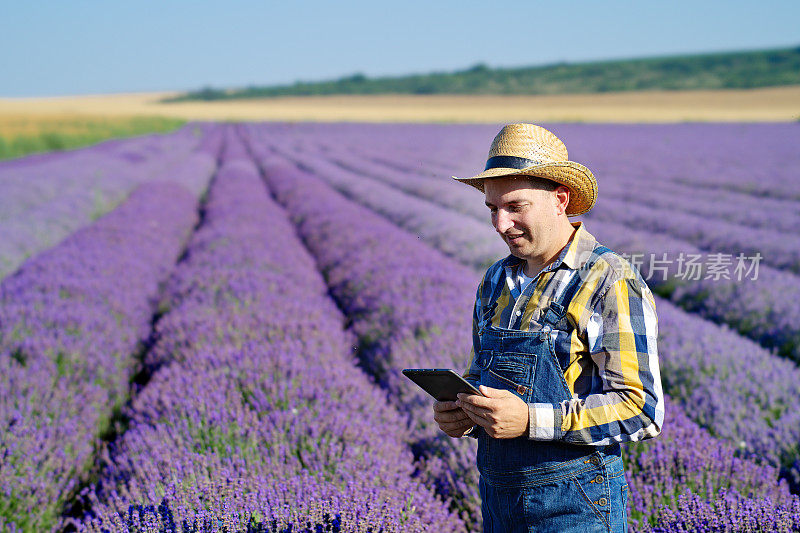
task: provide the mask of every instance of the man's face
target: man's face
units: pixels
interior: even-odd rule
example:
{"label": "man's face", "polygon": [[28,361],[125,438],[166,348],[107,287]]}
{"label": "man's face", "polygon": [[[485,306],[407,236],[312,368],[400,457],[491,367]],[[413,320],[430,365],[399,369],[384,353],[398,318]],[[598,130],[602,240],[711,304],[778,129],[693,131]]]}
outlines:
{"label": "man's face", "polygon": [[528,180],[509,177],[483,180],[486,203],[491,213],[491,220],[494,227],[509,247],[511,254],[522,259],[529,260],[535,265],[548,260],[554,252],[554,247],[558,217],[558,203],[555,192],[533,188]]}

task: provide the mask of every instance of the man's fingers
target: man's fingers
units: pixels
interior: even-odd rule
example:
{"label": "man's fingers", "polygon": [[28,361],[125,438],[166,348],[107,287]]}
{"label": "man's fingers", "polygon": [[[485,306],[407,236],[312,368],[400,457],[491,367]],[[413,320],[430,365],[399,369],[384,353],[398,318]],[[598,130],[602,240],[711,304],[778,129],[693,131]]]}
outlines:
{"label": "man's fingers", "polygon": [[474,422],[467,417],[465,417],[465,420],[451,423],[441,423],[440,428],[447,433],[456,433],[460,432],[462,433],[473,426]]}
{"label": "man's fingers", "polygon": [[434,415],[434,420],[438,422],[452,422],[464,420],[468,418],[465,412],[462,409],[458,408],[452,411],[436,412]]}
{"label": "man's fingers", "polygon": [[465,411],[468,416],[474,424],[477,424],[483,427],[487,427],[492,424],[484,418],[470,411]]}
{"label": "man's fingers", "polygon": [[491,414],[490,410],[480,407],[475,406],[471,404],[464,402],[462,405],[462,410],[468,415],[472,415],[483,418],[487,418],[487,416]]}
{"label": "man's fingers", "polygon": [[444,412],[459,409],[459,406],[453,401],[435,401],[433,405],[434,412]]}
{"label": "man's fingers", "polygon": [[482,397],[483,396],[461,393],[458,395],[459,399],[455,404],[463,408],[467,405],[471,405],[483,408],[492,408],[495,402],[492,398]]}

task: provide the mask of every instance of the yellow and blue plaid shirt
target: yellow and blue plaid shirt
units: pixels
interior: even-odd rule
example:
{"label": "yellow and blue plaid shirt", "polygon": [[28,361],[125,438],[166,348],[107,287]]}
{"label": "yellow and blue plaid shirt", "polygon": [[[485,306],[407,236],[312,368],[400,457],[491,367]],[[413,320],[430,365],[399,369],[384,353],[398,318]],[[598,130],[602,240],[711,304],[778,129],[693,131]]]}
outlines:
{"label": "yellow and blue plaid shirt", "polygon": [[[517,280],[524,261],[511,255],[495,263],[487,271],[477,291],[473,322],[473,346],[465,378],[476,384],[480,379],[480,370],[475,363],[475,346],[479,346],[479,327],[491,325],[501,328],[525,331],[539,329],[539,321],[553,299],[560,295],[575,275],[583,278],[571,301],[565,302],[567,327],[551,332],[555,352],[573,400],[554,404],[529,403],[529,438],[535,440],[557,440],[590,445],[606,445],[616,442],[641,440],[659,435],[664,417],[664,401],[658,362],[657,339],[658,334],[657,317],[653,295],[639,272],[624,258],[614,252],[602,254],[590,269],[582,268],[592,259],[599,244],[580,222],[576,222],[572,239],[556,259],[544,269],[520,292]],[[492,309],[485,317],[481,310]]]}

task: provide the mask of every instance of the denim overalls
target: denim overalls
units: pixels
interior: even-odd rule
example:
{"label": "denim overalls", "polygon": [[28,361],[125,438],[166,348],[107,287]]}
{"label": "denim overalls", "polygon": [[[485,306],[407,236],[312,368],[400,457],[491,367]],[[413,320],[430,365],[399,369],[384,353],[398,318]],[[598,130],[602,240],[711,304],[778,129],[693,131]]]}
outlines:
{"label": "denim overalls", "polygon": [[[494,439],[477,425],[478,452],[477,463],[480,474],[480,491],[485,532],[578,532],[582,533],[627,531],[625,508],[627,489],[619,444],[601,447],[572,444],[561,441],[534,441],[525,435],[512,439]],[[554,330],[571,330],[565,311],[579,284],[577,277],[548,307],[536,331],[523,331],[499,328],[482,319],[479,330],[480,346],[476,348],[476,361],[481,370],[481,384],[494,388],[510,390],[527,403],[559,403],[572,398],[554,349]],[[484,311],[484,319],[491,315],[493,307]]]}

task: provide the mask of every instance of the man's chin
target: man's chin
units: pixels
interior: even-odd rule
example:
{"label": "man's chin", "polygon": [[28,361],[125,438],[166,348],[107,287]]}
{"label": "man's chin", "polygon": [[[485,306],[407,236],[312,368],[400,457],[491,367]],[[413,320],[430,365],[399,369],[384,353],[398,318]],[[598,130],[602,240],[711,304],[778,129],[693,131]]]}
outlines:
{"label": "man's chin", "polygon": [[509,244],[509,250],[511,255],[520,259],[525,259],[524,255],[522,254],[520,249],[517,247]]}

